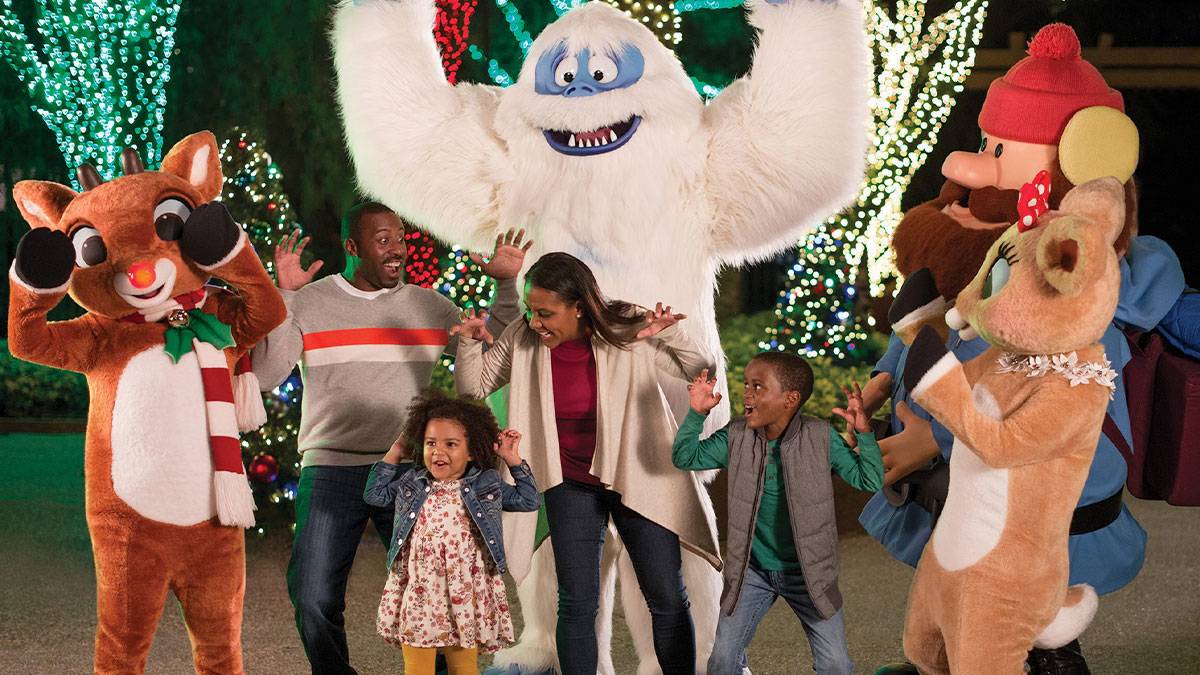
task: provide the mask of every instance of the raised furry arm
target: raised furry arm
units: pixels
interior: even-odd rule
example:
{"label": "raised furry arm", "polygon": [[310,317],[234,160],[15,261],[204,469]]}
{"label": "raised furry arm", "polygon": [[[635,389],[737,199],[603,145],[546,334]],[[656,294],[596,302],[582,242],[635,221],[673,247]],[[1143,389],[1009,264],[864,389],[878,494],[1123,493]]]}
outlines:
{"label": "raised furry arm", "polygon": [[27,286],[10,270],[10,290],[8,316],[8,349],[14,357],[31,362],[62,369],[85,373],[94,366],[100,351],[94,316],[89,314],[66,321],[48,323],[47,314],[66,296],[66,289],[38,290]]}
{"label": "raised furry arm", "polygon": [[237,289],[238,294],[224,293],[218,294],[216,314],[221,321],[231,326],[231,331],[240,351],[248,351],[288,318],[284,301],[249,242],[248,235],[242,234],[237,249],[217,266],[201,268]]}
{"label": "raised furry arm", "polygon": [[1064,379],[1051,375],[1017,408],[1001,419],[999,410],[988,410],[996,403],[988,401],[986,395],[975,395],[962,367],[952,353],[947,353],[922,378],[912,392],[912,397],[991,468],[1008,468],[1045,461],[1066,454],[1088,436],[1093,447],[1100,434],[1108,391],[1096,383],[1073,387]]}
{"label": "raised furry arm", "polygon": [[495,176],[503,174],[505,149],[490,129],[497,98],[494,88],[475,85],[451,86],[446,80],[433,34],[435,7],[431,0],[380,0],[358,4],[344,4],[335,11],[332,33],[339,101],[348,141],[361,189],[443,240],[482,250],[496,234]]}
{"label": "raised furry arm", "polygon": [[282,384],[290,374],[303,353],[303,334],[294,314],[294,304],[296,300],[296,291],[280,291],[287,308],[287,315],[284,321],[254,345],[251,358],[252,369],[260,382],[260,388],[264,391],[270,391]]}
{"label": "raised furry arm", "polygon": [[716,215],[710,232],[712,253],[730,265],[762,258],[798,241],[805,232],[849,203],[858,191],[863,176],[867,145],[870,56],[866,43],[862,8],[859,0],[839,0],[835,3],[812,0],[792,0],[775,5],[752,0],[750,21],[760,32],[751,72],[727,88],[706,108],[704,122],[712,131],[705,184]]}

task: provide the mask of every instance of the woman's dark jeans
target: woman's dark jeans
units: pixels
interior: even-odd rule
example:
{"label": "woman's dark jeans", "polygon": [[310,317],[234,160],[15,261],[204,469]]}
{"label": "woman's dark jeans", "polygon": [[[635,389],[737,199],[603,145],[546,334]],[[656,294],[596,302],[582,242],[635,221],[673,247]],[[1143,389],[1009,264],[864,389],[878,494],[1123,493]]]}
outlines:
{"label": "woman's dark jeans", "polygon": [[601,552],[610,516],[628,553],[651,616],[653,641],[659,665],[665,675],[693,675],[695,671],[695,644],[694,629],[682,576],[680,547],[677,535],[623,505],[617,492],[564,479],[561,484],[543,493],[557,573],[559,601],[556,636],[558,656],[564,675],[595,675],[597,664],[595,621],[599,602]]}

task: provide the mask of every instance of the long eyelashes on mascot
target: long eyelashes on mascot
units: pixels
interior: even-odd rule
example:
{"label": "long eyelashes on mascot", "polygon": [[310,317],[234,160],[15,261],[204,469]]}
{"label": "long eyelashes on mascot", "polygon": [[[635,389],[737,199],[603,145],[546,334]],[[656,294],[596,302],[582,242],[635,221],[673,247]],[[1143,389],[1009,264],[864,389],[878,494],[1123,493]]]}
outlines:
{"label": "long eyelashes on mascot", "polygon": [[1005,242],[998,248],[998,256],[990,268],[981,290],[981,298],[985,299],[995,295],[1001,290],[1008,281],[1011,271],[1011,265],[1019,261],[1014,252],[1012,246],[1009,242]]}
{"label": "long eyelashes on mascot", "polygon": [[1015,250],[1011,242],[1005,241],[999,246],[998,251],[999,256],[1005,259],[1010,265],[1020,261],[1016,255]]}

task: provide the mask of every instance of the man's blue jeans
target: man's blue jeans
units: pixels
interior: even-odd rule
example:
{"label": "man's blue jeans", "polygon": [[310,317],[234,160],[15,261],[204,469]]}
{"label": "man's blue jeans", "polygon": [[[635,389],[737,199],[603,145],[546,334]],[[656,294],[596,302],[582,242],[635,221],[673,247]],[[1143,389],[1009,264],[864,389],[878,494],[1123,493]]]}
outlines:
{"label": "man's blue jeans", "polygon": [[390,543],[394,509],[371,507],[362,498],[371,465],[357,466],[312,466],[302,468],[296,496],[296,527],[287,576],[289,594],[294,608],[298,631],[314,675],[352,675],[356,672],[350,665],[343,615],[347,580],[368,519],[372,520],[386,547]]}
{"label": "man's blue jeans", "polygon": [[820,675],[847,675],[853,672],[853,664],[849,656],[842,609],[829,619],[822,619],[811,602],[802,572],[761,571],[751,565],[747,567],[740,597],[732,614],[727,616],[723,614],[719,617],[714,646],[708,664],[707,675],[740,675],[746,663],[745,652],[758,625],[778,597],[782,597],[799,618],[807,635],[814,660],[813,669]]}
{"label": "man's blue jeans", "polygon": [[651,614],[653,643],[658,662],[664,675],[693,675],[695,671],[695,635],[687,595],[682,579],[680,546],[677,535],[623,505],[617,492],[567,480],[543,493],[557,573],[559,602],[556,638],[559,659],[564,675],[595,675],[598,660],[595,625],[599,601],[601,552],[610,516],[623,542]]}

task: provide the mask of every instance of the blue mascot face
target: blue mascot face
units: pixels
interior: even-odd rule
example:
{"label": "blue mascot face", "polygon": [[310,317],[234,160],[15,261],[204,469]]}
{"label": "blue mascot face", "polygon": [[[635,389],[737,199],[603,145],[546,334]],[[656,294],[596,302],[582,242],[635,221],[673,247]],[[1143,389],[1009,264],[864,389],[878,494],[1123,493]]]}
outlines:
{"label": "blue mascot face", "polygon": [[[570,55],[565,42],[561,41],[539,55],[535,70],[535,92],[540,95],[573,98],[596,96],[631,86],[641,79],[645,65],[643,55],[637,47],[627,43],[617,52],[593,53],[588,47]],[[550,147],[563,154],[574,156],[587,156],[607,153],[624,145],[635,134],[641,118],[635,114],[627,119],[592,130],[585,131],[565,130],[542,130]]]}

